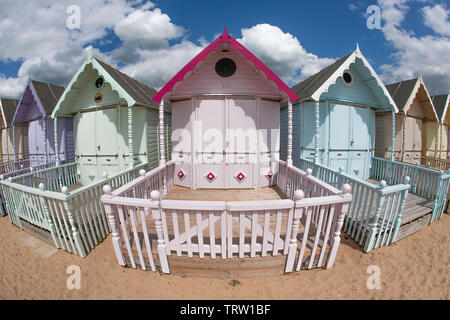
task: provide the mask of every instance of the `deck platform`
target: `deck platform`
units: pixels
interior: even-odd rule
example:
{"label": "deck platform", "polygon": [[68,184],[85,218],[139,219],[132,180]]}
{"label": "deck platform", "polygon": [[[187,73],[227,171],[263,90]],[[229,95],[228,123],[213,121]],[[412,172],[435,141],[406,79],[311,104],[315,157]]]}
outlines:
{"label": "deck platform", "polygon": [[179,200],[202,201],[224,201],[228,202],[237,201],[254,201],[275,200],[288,199],[288,197],[276,186],[253,190],[255,189],[232,189],[228,190],[216,189],[206,189],[194,190],[187,188],[178,186],[174,186],[163,199],[169,200]]}

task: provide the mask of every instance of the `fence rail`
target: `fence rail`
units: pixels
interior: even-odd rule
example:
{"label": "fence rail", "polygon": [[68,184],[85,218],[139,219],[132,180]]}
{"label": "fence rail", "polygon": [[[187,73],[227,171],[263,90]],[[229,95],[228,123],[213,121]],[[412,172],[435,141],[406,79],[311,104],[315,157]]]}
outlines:
{"label": "fence rail", "polygon": [[422,156],[421,159],[421,164],[424,166],[432,168],[439,170],[447,171],[450,167],[450,161],[449,159],[445,159],[430,157]]}
{"label": "fence rail", "polygon": [[0,181],[10,219],[10,222],[22,228],[21,219],[50,232],[51,237],[55,246],[64,250],[78,255],[83,258],[110,233],[104,209],[100,202],[103,186],[107,184],[115,187],[131,181],[138,176],[140,170],[151,169],[147,163],[114,176],[77,189],[71,192],[67,191],[69,186],[79,181],[76,172],[76,165],[73,163],[30,173]]}
{"label": "fence rail", "polygon": [[[118,263],[123,266],[129,265],[134,268],[157,270],[157,262],[164,273],[171,273],[167,257],[172,255],[192,257],[196,253],[202,260],[207,255],[212,259],[227,259],[236,255],[240,258],[283,254],[287,256],[285,272],[315,267],[331,267],[335,260],[340,241],[340,230],[351,199],[349,186],[344,187],[344,192],[325,184],[307,173],[280,162],[280,170],[278,174],[278,184],[288,195],[291,199],[241,202],[161,200],[161,196],[166,193],[163,182],[165,178],[169,189],[173,184],[174,164],[170,163],[164,168],[158,168],[144,174],[132,182],[112,192],[110,186],[105,186],[102,199],[112,233],[112,241]],[[311,197],[306,198],[305,193],[297,188],[302,186]]]}
{"label": "fence rail", "polygon": [[353,200],[346,215],[343,230],[347,234],[368,252],[376,248],[388,245],[396,241],[408,192],[410,186],[408,177],[404,177],[403,182],[393,186],[387,186],[386,181],[381,181],[379,186],[344,173],[342,168],[338,171],[333,170],[325,166],[317,164],[305,159],[300,158],[296,160],[298,166],[302,169],[311,169],[315,176],[321,180],[337,188],[341,188],[346,183],[350,185],[352,189]]}
{"label": "fence rail", "polygon": [[2,163],[0,163],[0,174],[5,174],[9,173],[23,169],[29,168],[30,164],[30,160],[28,159],[24,160],[21,160],[13,161]]}

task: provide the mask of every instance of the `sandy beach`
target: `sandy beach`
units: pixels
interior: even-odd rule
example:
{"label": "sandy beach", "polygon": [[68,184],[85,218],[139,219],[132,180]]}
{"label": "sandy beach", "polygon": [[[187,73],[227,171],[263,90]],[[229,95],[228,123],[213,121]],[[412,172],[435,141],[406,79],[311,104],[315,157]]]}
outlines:
{"label": "sandy beach", "polygon": [[[209,299],[281,299],[286,300],[299,299],[450,299],[450,215],[445,215],[441,220],[403,240],[393,245],[375,250],[368,254],[363,253],[352,240],[343,236],[335,266],[328,270],[320,269],[299,272],[278,277],[234,279],[240,284],[233,286],[230,280],[224,280],[197,278],[186,278],[120,267],[115,260],[110,236],[85,259],[54,248],[10,224],[8,217],[0,218],[0,299]],[[66,283],[69,276],[66,269],[72,265],[79,266],[81,271],[81,289],[68,290]],[[381,289],[371,289],[367,288],[368,267],[373,265],[378,266],[381,272]]]}

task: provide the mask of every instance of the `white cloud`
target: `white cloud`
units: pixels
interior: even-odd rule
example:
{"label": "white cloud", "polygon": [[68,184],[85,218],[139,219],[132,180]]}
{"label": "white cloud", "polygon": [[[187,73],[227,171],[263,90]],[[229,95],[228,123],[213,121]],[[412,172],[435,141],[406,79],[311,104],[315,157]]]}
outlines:
{"label": "white cloud", "polygon": [[434,30],[438,34],[446,36],[450,36],[450,22],[449,20],[450,10],[448,10],[444,7],[440,5],[436,5],[433,7],[427,6],[422,9],[424,16],[424,24]]}
{"label": "white cloud", "polygon": [[[394,62],[380,66],[382,79],[387,83],[404,80],[422,75],[429,89],[432,94],[445,93],[450,92],[450,54],[450,41],[448,37],[444,36],[436,36],[428,35],[420,37],[416,36],[411,30],[405,30],[402,26],[405,18],[409,11],[408,0],[377,0],[382,9],[382,13],[384,24],[382,31],[386,39],[392,46],[396,50],[391,58]],[[424,9],[424,17],[425,21],[430,18],[433,11],[426,11],[429,9]]]}
{"label": "white cloud", "polygon": [[256,56],[261,60],[275,73],[287,83],[292,84],[316,73],[333,62],[336,59],[326,58],[320,58],[316,55],[307,52],[296,37],[288,33],[283,32],[279,27],[268,24],[259,24],[247,29],[242,29],[242,38],[238,40],[240,42]]}

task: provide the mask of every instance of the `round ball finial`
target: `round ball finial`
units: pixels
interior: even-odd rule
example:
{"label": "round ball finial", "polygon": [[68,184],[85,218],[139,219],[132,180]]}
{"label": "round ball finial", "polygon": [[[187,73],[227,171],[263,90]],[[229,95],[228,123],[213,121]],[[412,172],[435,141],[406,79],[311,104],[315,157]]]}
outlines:
{"label": "round ball finial", "polygon": [[345,169],[343,168],[345,167],[340,166],[339,168],[339,172],[342,173],[343,173]]}
{"label": "round ball finial", "polygon": [[5,178],[3,174],[0,176],[1,181],[2,180],[5,180]]}
{"label": "round ball finial", "polygon": [[102,189],[105,195],[106,194],[111,194],[112,190],[111,186],[109,185],[104,185]]}
{"label": "round ball finial", "polygon": [[8,180],[8,182],[12,183],[12,177],[9,177]]}
{"label": "round ball finial", "polygon": [[344,194],[348,194],[351,193],[351,185],[347,183],[345,183],[342,188],[342,190]]}
{"label": "round ball finial", "polygon": [[312,175],[313,171],[311,168],[308,168],[306,171],[306,174],[309,175],[307,176]]}
{"label": "round ball finial", "polygon": [[416,162],[416,165],[419,166],[420,166],[420,162]]}
{"label": "round ball finial", "polygon": [[159,191],[154,190],[154,191],[151,192],[150,196],[152,201],[159,201],[160,199],[160,195]]}
{"label": "round ball finial", "polygon": [[39,186],[38,186],[41,191],[45,191],[45,187],[44,183],[40,183]]}
{"label": "round ball finial", "polygon": [[406,176],[405,179],[405,184],[409,184],[411,180],[409,176]]}
{"label": "round ball finial", "polygon": [[387,184],[385,180],[382,180],[380,183],[380,187],[383,188],[387,187]]}
{"label": "round ball finial", "polygon": [[294,193],[294,200],[296,200],[296,201],[304,199],[305,195],[303,191],[299,189],[300,190],[296,190]]}
{"label": "round ball finial", "polygon": [[32,167],[30,167],[30,172],[33,172],[34,170],[34,168]]}
{"label": "round ball finial", "polygon": [[68,188],[65,186],[64,185],[61,189],[61,192],[65,194],[66,194],[70,193],[68,192]]}
{"label": "round ball finial", "polygon": [[146,172],[144,169],[142,169],[139,171],[139,175],[141,176],[144,176]]}

